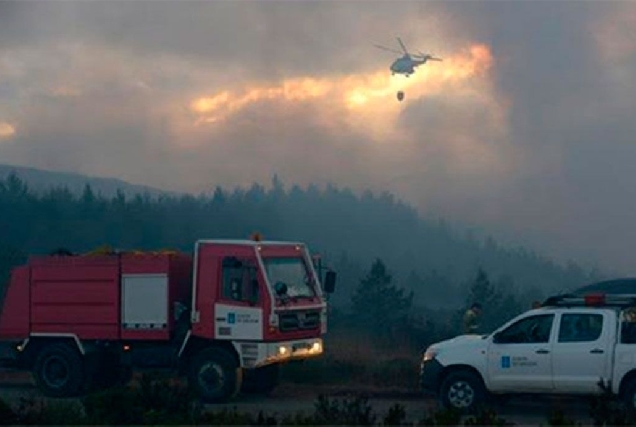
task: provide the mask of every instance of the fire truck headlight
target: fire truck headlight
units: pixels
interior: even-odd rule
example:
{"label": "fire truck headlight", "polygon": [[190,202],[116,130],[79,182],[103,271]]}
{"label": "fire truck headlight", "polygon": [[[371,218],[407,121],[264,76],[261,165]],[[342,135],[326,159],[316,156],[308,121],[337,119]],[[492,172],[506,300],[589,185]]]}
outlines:
{"label": "fire truck headlight", "polygon": [[278,353],[280,356],[284,356],[288,355],[289,351],[289,349],[285,346],[279,346],[278,349]]}
{"label": "fire truck headlight", "polygon": [[311,352],[314,353],[321,353],[322,351],[322,346],[320,342],[314,342],[311,348]]}

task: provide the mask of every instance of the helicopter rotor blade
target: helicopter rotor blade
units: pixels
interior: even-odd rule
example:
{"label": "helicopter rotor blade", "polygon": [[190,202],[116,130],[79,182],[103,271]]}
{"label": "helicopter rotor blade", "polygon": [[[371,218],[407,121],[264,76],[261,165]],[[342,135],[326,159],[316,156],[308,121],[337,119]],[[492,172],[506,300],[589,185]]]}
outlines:
{"label": "helicopter rotor blade", "polygon": [[414,55],[412,56],[416,56],[422,59],[437,61],[443,61],[441,60],[443,59],[434,57],[432,54],[425,54],[418,50],[419,55]]}
{"label": "helicopter rotor blade", "polygon": [[409,55],[408,51],[407,50],[400,37],[396,37],[405,54]]}
{"label": "helicopter rotor blade", "polygon": [[403,53],[397,50],[386,47],[380,45],[374,44],[375,47],[385,50],[395,53],[400,54],[402,54]]}

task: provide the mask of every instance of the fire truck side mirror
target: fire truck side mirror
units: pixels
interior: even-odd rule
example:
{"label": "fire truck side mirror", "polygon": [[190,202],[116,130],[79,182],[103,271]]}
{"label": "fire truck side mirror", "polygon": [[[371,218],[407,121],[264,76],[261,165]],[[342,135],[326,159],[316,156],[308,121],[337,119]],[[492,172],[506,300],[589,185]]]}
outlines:
{"label": "fire truck side mirror", "polygon": [[333,293],[335,289],[336,275],[337,274],[333,271],[327,271],[326,273],[324,285],[324,289],[325,293]]}

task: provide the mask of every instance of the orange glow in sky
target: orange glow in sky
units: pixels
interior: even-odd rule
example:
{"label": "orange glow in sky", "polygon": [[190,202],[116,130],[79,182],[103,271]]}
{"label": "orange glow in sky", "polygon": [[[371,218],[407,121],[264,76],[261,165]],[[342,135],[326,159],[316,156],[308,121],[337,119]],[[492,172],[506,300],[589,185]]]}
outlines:
{"label": "orange glow in sky", "polygon": [[494,60],[489,47],[481,44],[475,44],[455,54],[443,58],[443,62],[432,61],[416,68],[416,72],[409,77],[401,75],[392,76],[388,68],[390,61],[381,69],[367,73],[319,78],[306,77],[289,79],[273,85],[247,85],[239,90],[225,90],[200,96],[190,102],[189,109],[195,116],[197,125],[219,123],[248,106],[258,102],[279,101],[296,103],[311,101],[325,102],[332,108],[341,108],[354,121],[356,113],[368,119],[374,115],[382,115],[386,126],[387,115],[394,116],[400,111],[401,105],[396,99],[397,91],[402,90],[407,94],[404,102],[447,91],[461,94],[462,89],[470,79],[486,75]]}
{"label": "orange glow in sky", "polygon": [[15,135],[16,131],[15,127],[8,123],[4,122],[0,122],[0,139],[7,139]]}

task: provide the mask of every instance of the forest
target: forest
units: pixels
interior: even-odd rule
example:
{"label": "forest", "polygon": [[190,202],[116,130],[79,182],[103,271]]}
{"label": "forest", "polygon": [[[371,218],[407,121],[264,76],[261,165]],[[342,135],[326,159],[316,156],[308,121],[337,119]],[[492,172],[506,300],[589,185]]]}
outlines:
{"label": "forest", "polygon": [[[457,312],[476,299],[482,303],[492,322],[502,321],[551,293],[579,286],[600,279],[599,272],[585,269],[573,262],[561,265],[524,248],[505,248],[490,238],[480,241],[470,235],[460,235],[441,219],[434,223],[422,219],[414,208],[387,193],[375,194],[369,191],[359,195],[348,189],[330,185],[322,190],[312,184],[305,189],[295,184],[288,188],[274,175],[269,188],[256,183],[248,188],[225,189],[217,187],[207,195],[129,194],[119,191],[112,197],[104,197],[87,183],[79,194],[59,185],[43,191],[32,191],[24,180],[12,172],[0,184],[0,283],[6,283],[11,267],[24,261],[30,255],[48,253],[61,247],[80,254],[106,245],[117,250],[141,250],[174,249],[190,252],[196,240],[202,238],[247,238],[257,231],[266,239],[303,241],[338,273],[338,286],[331,299],[333,325],[372,325],[364,319],[374,305],[385,307],[385,312],[376,312],[371,318],[386,320],[384,325],[414,325],[419,322],[432,328],[431,319],[444,319],[448,328],[458,324]],[[348,321],[358,313],[360,322]],[[387,291],[392,303],[386,308]]]}

